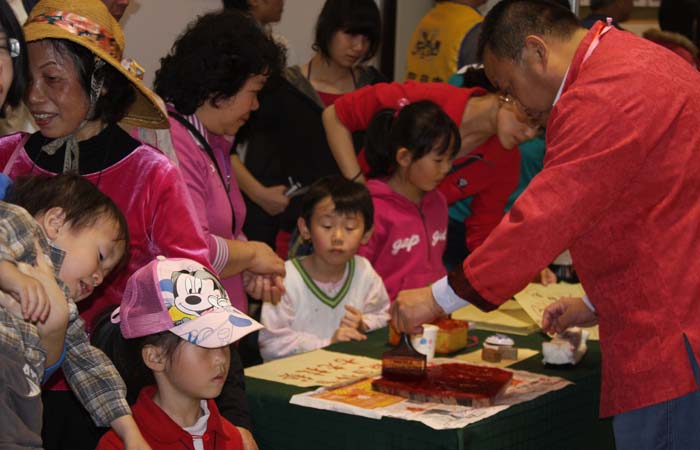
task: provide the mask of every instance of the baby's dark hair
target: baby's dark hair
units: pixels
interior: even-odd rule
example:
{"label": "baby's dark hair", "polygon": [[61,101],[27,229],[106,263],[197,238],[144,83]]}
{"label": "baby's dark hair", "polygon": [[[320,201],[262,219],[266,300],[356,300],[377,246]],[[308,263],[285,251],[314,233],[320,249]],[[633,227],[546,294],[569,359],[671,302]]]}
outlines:
{"label": "baby's dark hair", "polygon": [[321,178],[311,185],[310,189],[304,196],[302,200],[302,207],[301,216],[308,225],[310,225],[313,212],[317,204],[327,197],[331,198],[335,206],[335,211],[341,214],[356,213],[360,213],[364,220],[364,227],[365,231],[371,229],[373,225],[374,208],[370,193],[364,185],[351,181],[340,175],[334,175]]}
{"label": "baby's dark hair", "polygon": [[185,341],[170,331],[165,331],[151,335],[131,339],[127,339],[122,336],[119,324],[112,323],[110,319],[115,307],[105,311],[98,316],[91,334],[91,344],[100,349],[111,359],[127,386],[127,400],[130,404],[134,404],[142,387],[156,384],[155,378],[152,371],[145,364],[142,357],[142,349],[149,344],[160,348],[166,358],[171,358],[180,344]]}
{"label": "baby's dark hair", "polygon": [[436,104],[430,101],[424,100],[404,106],[397,115],[395,109],[383,109],[376,113],[369,124],[366,134],[365,148],[367,161],[370,167],[369,177],[385,177],[393,174],[397,166],[396,155],[399,148],[404,147],[410,151],[414,162],[434,150],[440,155],[448,154],[450,158],[454,157],[461,145],[461,140],[458,128],[449,116]]}
{"label": "baby's dark hair", "polygon": [[125,217],[113,201],[88,180],[75,173],[65,173],[54,176],[44,174],[17,178],[6,199],[7,203],[12,203],[24,208],[34,217],[55,207],[61,208],[65,214],[65,221],[70,224],[71,230],[75,232],[83,230],[94,225],[101,218],[113,219],[117,222],[119,231],[116,240],[124,240],[126,246],[122,263],[127,257],[129,249],[129,238],[128,227]]}

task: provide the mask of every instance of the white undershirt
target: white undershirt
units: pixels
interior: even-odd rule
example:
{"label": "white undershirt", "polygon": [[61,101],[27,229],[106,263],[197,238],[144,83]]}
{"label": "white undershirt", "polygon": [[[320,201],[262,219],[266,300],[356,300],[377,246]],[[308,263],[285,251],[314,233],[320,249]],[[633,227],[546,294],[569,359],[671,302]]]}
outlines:
{"label": "white undershirt", "polygon": [[183,430],[187,432],[192,435],[194,448],[196,450],[204,450],[203,437],[207,429],[208,421],[210,414],[207,404],[207,400],[201,400],[200,405],[203,412],[202,416],[198,419],[196,423],[190,427],[183,427]]}

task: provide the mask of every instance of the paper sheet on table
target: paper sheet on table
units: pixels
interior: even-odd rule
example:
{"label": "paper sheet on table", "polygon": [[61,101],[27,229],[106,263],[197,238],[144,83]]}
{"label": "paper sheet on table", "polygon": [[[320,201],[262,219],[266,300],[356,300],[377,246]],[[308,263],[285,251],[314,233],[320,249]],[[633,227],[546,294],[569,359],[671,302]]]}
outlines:
{"label": "paper sheet on table", "polygon": [[481,364],[495,367],[504,368],[529,358],[541,352],[540,351],[524,348],[518,348],[518,360],[506,360],[504,359],[499,362],[495,362],[493,363],[484,361],[481,357],[481,349],[473,351],[469,353],[457,355],[453,358],[473,364]]}
{"label": "paper sheet on table", "polygon": [[[556,283],[545,286],[537,283],[530,283],[524,290],[515,295],[515,299],[529,316],[536,322],[537,326],[541,328],[543,312],[548,305],[554,302],[561,297],[582,297],[585,293],[581,284]],[[584,328],[589,332],[588,340],[599,340],[599,335],[598,326]]]}
{"label": "paper sheet on table", "polygon": [[487,313],[482,311],[473,305],[469,305],[454,312],[450,315],[453,319],[467,321],[473,323],[475,329],[522,335],[529,335],[540,328],[523,309],[518,303],[512,300],[509,300],[504,303],[496,310]]}
{"label": "paper sheet on table", "polygon": [[309,352],[276,360],[256,366],[246,368],[244,372],[246,376],[302,387],[323,386],[331,386],[365,377],[379,375],[381,371],[381,360],[322,350],[316,350]]}
{"label": "paper sheet on table", "polygon": [[[291,404],[361,416],[374,419],[389,417],[421,422],[434,429],[440,430],[461,428],[496,414],[516,404],[531,400],[544,394],[564,388],[572,383],[561,378],[545,376],[524,371],[513,371],[513,380],[504,394],[497,400],[495,405],[487,407],[471,407],[425,402],[410,401],[405,399],[392,403],[390,399],[397,399],[397,396],[384,396],[389,398],[387,406],[376,406],[377,402],[369,400],[377,394],[371,390],[370,380],[364,380],[351,386],[352,394],[358,397],[358,401],[334,400],[334,389],[321,388],[310,392],[294,395],[290,400]],[[454,359],[439,358],[432,361],[436,363],[456,362]],[[368,402],[372,408],[366,408],[356,405]],[[346,391],[349,386],[338,388]]]}

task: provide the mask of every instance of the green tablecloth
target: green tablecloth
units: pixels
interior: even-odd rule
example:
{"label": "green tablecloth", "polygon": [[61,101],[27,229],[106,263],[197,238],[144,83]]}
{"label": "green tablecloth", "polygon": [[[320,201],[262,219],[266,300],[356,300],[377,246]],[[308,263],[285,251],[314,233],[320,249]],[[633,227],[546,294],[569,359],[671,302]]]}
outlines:
{"label": "green tablecloth", "polygon": [[[361,450],[384,449],[398,450],[447,449],[537,449],[585,449],[590,450],[615,449],[610,420],[599,420],[598,413],[600,378],[600,350],[597,342],[588,342],[589,351],[576,368],[547,368],[542,365],[540,354],[510,367],[560,377],[573,381],[574,385],[515,406],[484,420],[456,430],[434,430],[418,422],[387,418],[376,420],[328,411],[297,406],[289,404],[290,397],[308,389],[246,377],[246,388],[253,418],[255,437],[262,450],[333,449]],[[333,351],[378,358],[388,349],[386,328],[369,334],[367,341],[334,344],[326,349]],[[519,347],[541,350],[541,342],[547,338],[538,333],[528,336],[512,336]],[[471,331],[482,342],[489,332]]]}

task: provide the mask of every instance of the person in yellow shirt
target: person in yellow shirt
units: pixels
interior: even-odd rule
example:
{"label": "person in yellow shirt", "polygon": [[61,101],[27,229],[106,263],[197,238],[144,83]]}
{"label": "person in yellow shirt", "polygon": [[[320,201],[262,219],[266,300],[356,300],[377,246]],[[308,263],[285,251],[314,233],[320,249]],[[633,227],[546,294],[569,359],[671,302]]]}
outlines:
{"label": "person in yellow shirt", "polygon": [[480,27],[483,17],[476,8],[484,4],[487,0],[439,0],[433,8],[422,18],[412,36],[409,46],[407,58],[407,70],[406,79],[422,82],[446,82],[460,67],[477,62],[476,51]]}

